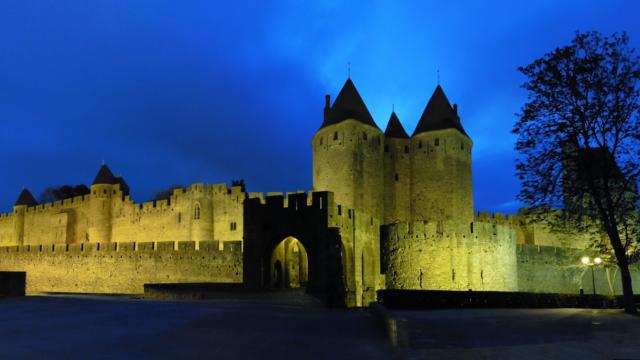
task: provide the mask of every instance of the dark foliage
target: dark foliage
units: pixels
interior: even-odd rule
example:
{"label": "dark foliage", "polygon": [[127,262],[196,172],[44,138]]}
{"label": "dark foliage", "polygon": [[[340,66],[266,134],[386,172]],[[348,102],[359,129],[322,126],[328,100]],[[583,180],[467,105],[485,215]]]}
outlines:
{"label": "dark foliage", "polygon": [[626,34],[614,34],[608,37],[596,32],[576,34],[570,45],[558,48],[527,66],[518,69],[528,78],[522,87],[528,91],[528,97],[513,131],[518,137],[516,148],[520,153],[517,165],[517,174],[521,180],[522,188],[519,198],[530,206],[529,213],[539,220],[543,219],[554,227],[568,226],[586,231],[591,227],[608,235],[609,243],[594,244],[608,252],[620,268],[623,287],[628,304],[627,312],[635,312],[628,263],[636,258],[638,239],[638,181],[640,177],[640,88],[640,60],[628,43]]}
{"label": "dark foliage", "polygon": [[44,190],[40,196],[40,203],[45,203],[52,202],[89,194],[90,192],[89,188],[83,184],[77,185],[65,185],[58,187],[49,187]]}

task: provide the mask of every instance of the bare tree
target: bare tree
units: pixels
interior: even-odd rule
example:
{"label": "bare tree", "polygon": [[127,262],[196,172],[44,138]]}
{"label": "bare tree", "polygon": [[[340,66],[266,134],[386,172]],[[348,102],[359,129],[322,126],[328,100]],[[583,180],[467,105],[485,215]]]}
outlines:
{"label": "bare tree", "polygon": [[521,153],[517,163],[517,172],[523,187],[518,197],[530,207],[535,219],[542,219],[558,226],[569,226],[584,230],[594,226],[608,238],[608,244],[598,244],[604,251],[608,249],[619,268],[626,313],[636,313],[629,264],[637,259],[638,231],[638,183],[640,175],[640,129],[639,98],[640,60],[628,43],[626,33],[605,36],[597,32],[578,33],[569,45],[557,48],[529,65],[518,69],[528,78],[523,87],[529,93],[513,132],[519,136],[515,148]]}

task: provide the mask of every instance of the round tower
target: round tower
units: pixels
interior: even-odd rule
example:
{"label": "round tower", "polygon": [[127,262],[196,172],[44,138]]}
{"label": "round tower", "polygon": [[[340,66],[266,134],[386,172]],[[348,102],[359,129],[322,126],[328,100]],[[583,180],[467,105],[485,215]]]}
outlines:
{"label": "round tower", "polygon": [[471,165],[471,152],[473,143],[462,127],[457,111],[457,105],[451,106],[442,88],[438,85],[427,105],[411,138],[411,165],[412,169],[411,184],[411,208],[412,220],[424,220],[431,221],[450,220],[471,222],[474,218]]}
{"label": "round tower", "polygon": [[384,158],[384,224],[408,221],[410,220],[410,185],[411,181],[410,172],[411,159],[410,150],[410,140],[408,135],[404,129],[395,112],[392,112],[385,133]]}
{"label": "round tower", "polygon": [[348,79],[331,107],[329,95],[326,96],[323,124],[314,136],[312,141],[313,163],[313,187],[315,191],[334,191],[336,203],[382,220],[384,203],[383,198],[384,187],[383,170],[384,163],[383,158],[384,136],[375,123],[352,81]]}
{"label": "round tower", "polygon": [[13,207],[13,239],[15,245],[24,245],[24,228],[26,212],[27,208],[31,206],[36,206],[38,203],[28,189],[23,188]]}
{"label": "round tower", "polygon": [[103,164],[97,174],[91,186],[90,207],[88,217],[88,231],[86,241],[95,243],[100,242],[111,242],[111,231],[112,227],[111,220],[112,200],[115,190],[114,186],[118,181],[109,168]]}

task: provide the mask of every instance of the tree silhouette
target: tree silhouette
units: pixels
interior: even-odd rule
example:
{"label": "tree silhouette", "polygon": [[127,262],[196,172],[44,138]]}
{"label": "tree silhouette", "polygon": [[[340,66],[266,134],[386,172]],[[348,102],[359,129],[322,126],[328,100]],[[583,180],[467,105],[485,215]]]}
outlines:
{"label": "tree silhouette", "polygon": [[593,244],[601,249],[608,249],[620,270],[626,312],[635,313],[629,264],[637,259],[638,231],[638,182],[640,174],[640,131],[639,98],[640,60],[628,43],[628,37],[625,33],[605,36],[597,32],[577,33],[571,44],[556,49],[519,70],[528,78],[523,87],[529,93],[513,132],[519,136],[515,148],[521,153],[517,163],[517,173],[523,187],[518,197],[530,207],[534,219],[547,221],[554,227],[570,226],[582,230],[593,228],[608,236],[608,244]]}
{"label": "tree silhouette", "polygon": [[40,196],[40,204],[45,203],[52,202],[89,194],[90,192],[89,188],[83,184],[77,185],[64,185],[57,187],[48,187],[44,190]]}

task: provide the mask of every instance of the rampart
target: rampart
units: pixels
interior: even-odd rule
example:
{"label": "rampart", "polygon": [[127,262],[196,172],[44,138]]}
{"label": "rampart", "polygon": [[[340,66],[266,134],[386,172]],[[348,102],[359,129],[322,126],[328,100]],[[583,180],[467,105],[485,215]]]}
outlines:
{"label": "rampart", "polygon": [[203,282],[242,283],[242,241],[204,241],[197,243],[193,241],[166,242],[133,242],[31,245],[0,247],[0,271],[25,271],[27,275],[26,293],[30,294],[54,292],[128,294],[142,294],[144,283],[184,283]]}
{"label": "rampart", "polygon": [[[615,267],[594,267],[593,272],[593,280],[590,268],[581,264],[581,257],[586,256],[595,256],[588,250],[583,250],[569,248],[521,244],[517,246],[518,272],[518,290],[524,292],[563,293],[578,294],[581,288],[587,294],[593,294],[593,282],[595,281],[596,293],[604,295],[622,295],[620,276]],[[640,284],[640,266],[636,264],[630,267],[633,284]]]}
{"label": "rampart", "polygon": [[477,221],[470,223],[417,221],[387,225],[382,228],[383,269],[386,273],[386,289],[474,290],[517,291],[517,282],[516,240],[514,232],[511,226],[493,221]]}

